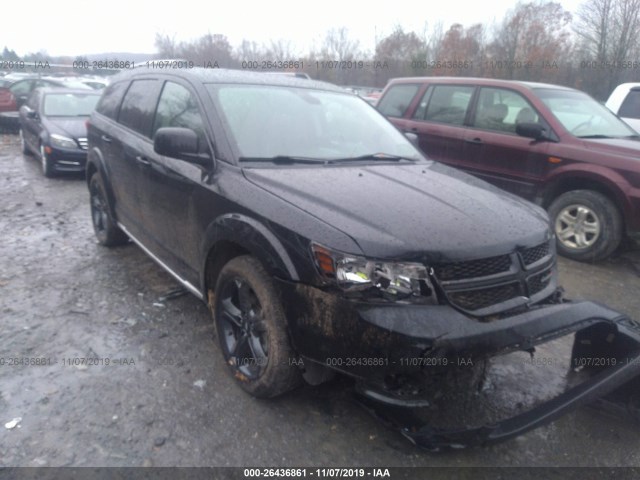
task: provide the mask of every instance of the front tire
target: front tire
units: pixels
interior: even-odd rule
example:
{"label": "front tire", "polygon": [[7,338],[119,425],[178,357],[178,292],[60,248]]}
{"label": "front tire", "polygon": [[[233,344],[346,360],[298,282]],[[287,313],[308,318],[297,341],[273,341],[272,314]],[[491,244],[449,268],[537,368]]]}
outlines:
{"label": "front tire", "polygon": [[272,279],[259,261],[252,256],[240,256],[229,261],[221,271],[217,283],[212,307],[218,340],[229,371],[243,389],[255,397],[268,398],[280,395],[298,386],[302,379],[300,370],[292,360],[296,358],[291,347],[287,332],[286,318]]}
{"label": "front tire", "polygon": [[556,236],[558,252],[564,256],[579,261],[595,261],[604,259],[613,253],[620,244],[623,234],[623,226],[621,214],[612,201],[601,193],[589,190],[575,190],[563,194],[553,201],[549,208],[549,213],[551,224]]}
{"label": "front tire", "polygon": [[91,212],[92,223],[96,237],[101,245],[109,247],[126,244],[128,241],[128,237],[117,225],[111,216],[103,181],[101,175],[97,172],[92,175],[89,184]]}
{"label": "front tire", "polygon": [[51,160],[48,156],[45,150],[45,146],[41,143],[39,148],[40,154],[41,164],[43,175],[48,178],[50,178],[54,176],[53,164]]}

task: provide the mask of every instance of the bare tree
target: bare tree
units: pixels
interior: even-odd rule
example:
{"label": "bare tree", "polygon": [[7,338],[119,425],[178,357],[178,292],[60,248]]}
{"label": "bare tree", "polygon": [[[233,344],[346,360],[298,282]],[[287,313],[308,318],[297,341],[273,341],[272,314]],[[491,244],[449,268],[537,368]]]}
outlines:
{"label": "bare tree", "polygon": [[259,46],[255,41],[243,40],[240,45],[235,52],[235,58],[240,62],[252,62],[261,61],[265,56],[264,48]]}
{"label": "bare tree", "polygon": [[330,29],[326,34],[321,50],[321,56],[328,60],[343,61],[356,59],[360,53],[359,41],[355,40],[351,40],[349,36],[347,27],[341,27],[337,29]]}
{"label": "bare tree", "polygon": [[155,37],[155,46],[158,53],[159,58],[163,58],[167,59],[174,58],[178,58],[180,55],[179,51],[180,47],[175,39],[175,35],[171,36],[167,34],[163,34],[157,33]]}
{"label": "bare tree", "polygon": [[463,27],[461,24],[453,24],[445,34],[439,45],[439,51],[438,60],[433,63],[432,70],[435,75],[449,75],[464,76],[473,74],[476,70],[480,72],[484,60],[485,48],[485,34],[483,24],[476,24],[468,28]]}
{"label": "bare tree", "polygon": [[388,65],[388,69],[381,70],[377,68],[376,72],[378,75],[377,83],[385,82],[390,78],[401,76],[413,75],[422,71],[415,68],[416,62],[426,62],[427,45],[414,31],[406,32],[398,25],[391,34],[379,41],[375,50],[375,61]]}
{"label": "bare tree", "polygon": [[271,61],[280,61],[284,62],[296,59],[297,55],[291,41],[282,39],[277,39],[279,40],[271,41],[267,48],[266,46],[265,59]]}
{"label": "bare tree", "polygon": [[513,78],[535,80],[557,80],[560,69],[570,58],[571,45],[568,27],[571,21],[571,15],[558,2],[540,1],[519,4],[507,14],[495,33],[493,42],[490,47],[489,64],[493,70],[489,75]]}
{"label": "bare tree", "polygon": [[640,31],[640,0],[587,0],[580,7],[577,14],[578,20],[575,26],[575,31],[581,40],[582,56],[588,74],[584,75],[586,87],[598,97],[605,98],[612,89],[623,79],[626,72],[625,62],[638,59],[634,55],[639,47],[638,38]]}

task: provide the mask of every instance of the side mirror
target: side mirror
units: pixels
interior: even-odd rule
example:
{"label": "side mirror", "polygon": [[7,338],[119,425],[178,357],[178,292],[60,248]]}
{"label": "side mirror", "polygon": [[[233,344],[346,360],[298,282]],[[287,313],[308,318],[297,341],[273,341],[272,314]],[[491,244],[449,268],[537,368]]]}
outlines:
{"label": "side mirror", "polygon": [[198,135],[192,130],[187,128],[169,127],[165,127],[157,130],[153,138],[155,152],[165,156],[175,158],[206,167],[211,165],[211,160],[210,156],[199,152],[200,148]]}
{"label": "side mirror", "polygon": [[36,111],[32,110],[29,106],[24,105],[20,107],[20,112],[25,116],[30,119],[37,119],[38,115]]}
{"label": "side mirror", "polygon": [[546,128],[542,124],[538,123],[521,122],[516,124],[516,133],[521,136],[534,139],[535,140],[543,140],[547,139],[546,132]]}
{"label": "side mirror", "polygon": [[419,142],[418,135],[412,132],[405,132],[405,135],[408,140],[416,147],[419,148]]}

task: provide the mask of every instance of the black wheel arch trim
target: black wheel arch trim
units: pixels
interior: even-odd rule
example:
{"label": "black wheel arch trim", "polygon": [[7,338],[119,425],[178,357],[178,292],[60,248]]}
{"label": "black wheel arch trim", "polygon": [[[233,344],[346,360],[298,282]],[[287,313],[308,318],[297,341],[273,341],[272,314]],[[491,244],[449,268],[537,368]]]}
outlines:
{"label": "black wheel arch trim", "polygon": [[280,239],[268,226],[256,219],[243,214],[235,213],[229,213],[218,217],[208,226],[201,243],[202,260],[200,276],[201,288],[204,294],[207,288],[207,263],[210,252],[222,242],[230,242],[245,250],[260,260],[270,273],[284,277],[294,281],[300,281],[300,275],[289,253]]}
{"label": "black wheel arch trim", "polygon": [[117,218],[114,206],[116,201],[115,196],[111,187],[110,177],[108,173],[102,153],[97,149],[93,148],[87,154],[87,159],[85,167],[85,176],[88,189],[90,185],[92,174],[91,172],[96,172],[100,174],[103,180],[103,185],[107,199],[107,207],[112,219],[117,223]]}

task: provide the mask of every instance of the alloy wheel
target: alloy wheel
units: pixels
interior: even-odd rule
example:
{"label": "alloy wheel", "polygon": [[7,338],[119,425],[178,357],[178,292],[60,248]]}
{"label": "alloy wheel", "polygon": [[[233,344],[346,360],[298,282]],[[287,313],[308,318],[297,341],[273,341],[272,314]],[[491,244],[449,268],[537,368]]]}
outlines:
{"label": "alloy wheel", "polygon": [[558,239],[565,247],[573,249],[585,249],[590,247],[599,239],[601,232],[601,223],[595,212],[587,206],[578,204],[573,204],[562,209],[556,218],[555,225],[555,232]]}
{"label": "alloy wheel", "polygon": [[242,278],[237,278],[227,283],[220,294],[221,298],[220,306],[216,318],[219,333],[225,359],[238,373],[250,379],[258,379],[266,367],[268,362],[269,348],[268,335],[265,327],[262,307],[256,294],[246,280]]}

